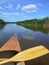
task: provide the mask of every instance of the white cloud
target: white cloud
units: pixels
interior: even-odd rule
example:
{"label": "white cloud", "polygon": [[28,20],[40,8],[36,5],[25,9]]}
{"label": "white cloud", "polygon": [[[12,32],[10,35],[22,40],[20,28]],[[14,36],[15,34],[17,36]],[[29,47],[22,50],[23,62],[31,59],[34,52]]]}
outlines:
{"label": "white cloud", "polygon": [[4,8],[0,6],[0,9],[4,9]]}
{"label": "white cloud", "polygon": [[37,5],[35,4],[28,4],[30,5],[26,5],[22,7],[22,11],[23,10],[27,12],[35,12],[37,9]]}
{"label": "white cloud", "polygon": [[43,14],[38,17],[43,18],[46,16]]}
{"label": "white cloud", "polygon": [[16,12],[12,13],[9,13],[5,12],[1,14],[5,16],[14,15],[19,15],[21,14]]}
{"label": "white cloud", "polygon": [[19,3],[16,8],[17,9],[19,9],[21,6]]}

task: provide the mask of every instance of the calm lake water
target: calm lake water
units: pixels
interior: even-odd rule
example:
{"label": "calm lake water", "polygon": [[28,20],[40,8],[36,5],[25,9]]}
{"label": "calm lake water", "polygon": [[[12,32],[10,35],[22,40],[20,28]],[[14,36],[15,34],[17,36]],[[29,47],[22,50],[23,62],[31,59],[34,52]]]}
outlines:
{"label": "calm lake water", "polygon": [[45,33],[41,31],[36,30],[36,32],[34,29],[32,30],[25,28],[25,27],[14,24],[9,24],[5,25],[1,30],[0,28],[0,47],[12,36],[15,34],[16,34],[19,40],[20,44],[22,50],[35,46],[39,45],[43,45],[47,47],[49,50],[49,32]]}

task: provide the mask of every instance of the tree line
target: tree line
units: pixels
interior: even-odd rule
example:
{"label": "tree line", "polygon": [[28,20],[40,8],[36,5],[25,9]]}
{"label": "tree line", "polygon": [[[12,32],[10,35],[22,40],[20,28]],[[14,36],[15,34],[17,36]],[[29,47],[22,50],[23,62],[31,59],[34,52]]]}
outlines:
{"label": "tree line", "polygon": [[2,19],[0,19],[0,25],[4,25],[5,23],[6,22]]}
{"label": "tree line", "polygon": [[34,19],[28,20],[17,22],[15,22],[19,25],[26,26],[27,27],[31,27],[29,28],[36,26],[34,27],[46,26],[48,25],[49,27],[49,17],[45,17],[47,18],[39,19]]}
{"label": "tree line", "polygon": [[26,25],[31,26],[31,25],[34,26],[39,26],[37,25],[42,26],[43,24],[47,24],[45,23],[49,24],[49,17],[45,17],[47,18],[39,19],[33,19],[21,21],[13,22],[7,22],[2,19],[0,19],[0,26],[1,24],[5,24],[8,23],[6,24],[11,23],[17,23],[15,24],[26,26]]}

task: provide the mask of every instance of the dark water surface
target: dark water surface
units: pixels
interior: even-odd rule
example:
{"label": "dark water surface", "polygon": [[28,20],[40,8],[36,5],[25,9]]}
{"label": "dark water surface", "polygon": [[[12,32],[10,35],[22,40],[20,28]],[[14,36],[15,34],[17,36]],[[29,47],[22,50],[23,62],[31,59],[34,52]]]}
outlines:
{"label": "dark water surface", "polygon": [[[25,27],[14,24],[9,24],[5,25],[1,30],[0,28],[0,48],[12,35],[16,34],[20,43],[21,48],[22,50],[35,46],[39,45],[43,45],[47,47],[49,50],[49,32],[45,33],[44,33],[41,31],[36,31],[38,30],[35,31],[34,29],[32,30],[25,28]],[[46,65],[40,62],[42,61],[39,61],[39,63],[37,62],[33,64],[29,64],[31,65],[41,65],[39,64],[44,65]],[[48,57],[48,59],[49,59],[49,58]],[[36,64],[36,63],[37,63],[38,64]],[[10,65],[11,65],[11,64],[10,63]],[[48,65],[49,65],[49,64],[48,63]]]}

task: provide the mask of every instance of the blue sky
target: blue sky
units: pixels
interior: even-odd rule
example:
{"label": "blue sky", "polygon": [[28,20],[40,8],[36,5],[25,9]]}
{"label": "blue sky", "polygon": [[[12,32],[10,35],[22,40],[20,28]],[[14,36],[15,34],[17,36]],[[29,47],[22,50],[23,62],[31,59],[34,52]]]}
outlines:
{"label": "blue sky", "polygon": [[36,18],[43,18],[49,16],[49,0],[0,0],[0,19],[3,19],[8,22],[12,22],[24,20]]}

